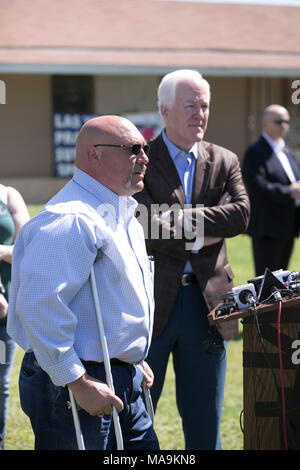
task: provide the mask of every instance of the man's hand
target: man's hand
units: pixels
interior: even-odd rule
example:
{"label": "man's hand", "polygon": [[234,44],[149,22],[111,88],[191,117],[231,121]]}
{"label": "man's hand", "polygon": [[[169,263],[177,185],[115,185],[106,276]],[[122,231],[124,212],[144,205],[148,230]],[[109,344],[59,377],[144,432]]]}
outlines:
{"label": "man's hand", "polygon": [[203,246],[209,246],[217,243],[223,239],[221,237],[205,236],[204,238],[204,242]]}
{"label": "man's hand", "polygon": [[[163,235],[165,234],[166,238],[175,238],[178,232],[179,234],[184,226],[185,232],[189,232],[193,233],[196,237],[197,235],[193,228],[192,222],[190,219],[192,213],[190,208],[183,210],[179,208],[178,211],[171,210],[165,211],[159,214],[154,214],[153,216],[152,223],[156,224],[161,227]],[[217,243],[222,240],[222,237],[205,236],[203,246],[208,246]],[[222,205],[227,204],[231,201],[232,197],[227,191],[221,197],[217,204],[218,206]],[[200,212],[199,211],[199,216],[203,217]]]}
{"label": "man's hand", "polygon": [[6,317],[7,316],[8,308],[8,304],[6,299],[3,294],[0,294],[0,319],[2,319]]}
{"label": "man's hand", "polygon": [[218,203],[219,207],[221,205],[227,204],[231,201],[232,197],[230,196],[228,192],[225,192],[221,197]]}
{"label": "man's hand", "polygon": [[114,406],[118,412],[122,411],[124,407],[122,402],[110,389],[107,384],[85,374],[75,381],[68,384],[68,386],[72,392],[75,400],[78,405],[92,416],[97,416],[101,417],[105,414],[111,414]]}
{"label": "man's hand", "polygon": [[158,232],[159,228],[160,227],[162,231],[162,236],[167,239],[172,238],[175,236],[176,230],[175,225],[179,225],[175,223],[177,222],[178,214],[174,215],[174,211],[169,210],[158,213],[154,213],[151,223],[155,227],[157,232]]}
{"label": "man's hand", "polygon": [[300,198],[300,181],[296,181],[290,185],[291,195],[292,199],[295,199]]}
{"label": "man's hand", "polygon": [[152,387],[154,380],[154,375],[150,367],[147,363],[148,362],[143,361],[142,363],[138,365],[142,371],[143,373],[146,386],[148,389]]}
{"label": "man's hand", "polygon": [[[203,246],[209,246],[217,243],[222,240],[222,237],[205,236],[204,238],[204,242]],[[226,204],[230,202],[232,198],[231,197],[228,192],[225,192],[221,197],[218,203],[218,206]]]}

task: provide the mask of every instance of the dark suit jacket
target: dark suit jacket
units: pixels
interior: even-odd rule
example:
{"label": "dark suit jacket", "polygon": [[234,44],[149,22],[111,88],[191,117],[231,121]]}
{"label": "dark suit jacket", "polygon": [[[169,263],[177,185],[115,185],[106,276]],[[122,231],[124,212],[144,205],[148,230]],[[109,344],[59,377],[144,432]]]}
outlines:
{"label": "dark suit jacket", "polygon": [[[155,264],[154,289],[155,297],[155,314],[153,338],[157,337],[164,329],[175,302],[186,262],[190,261],[210,312],[221,300],[221,296],[232,288],[233,274],[227,258],[226,248],[224,240],[216,244],[202,248],[198,254],[192,254],[186,247],[186,242],[192,240],[180,239],[150,239],[147,232],[146,241],[148,252],[154,256]],[[247,227],[249,216],[249,203],[248,196],[243,183],[237,156],[224,148],[202,141],[198,146],[198,154],[193,187],[192,204],[204,204],[204,234],[223,238],[235,236],[245,231]],[[184,191],[175,166],[160,135],[150,143],[149,163],[145,177],[145,186],[143,191],[134,196],[139,203],[147,206],[150,212],[151,204],[159,204],[166,203],[170,206],[174,204],[180,204],[183,209],[185,202]],[[217,206],[220,199],[225,192],[229,192],[232,198],[231,202],[222,206]],[[191,209],[193,223],[199,215],[199,209]]]}
{"label": "dark suit jacket", "polygon": [[[249,194],[251,207],[251,215],[248,230],[249,235],[256,238],[287,238],[294,235],[295,237],[299,232],[299,210],[295,208],[294,200],[291,198],[289,189],[290,181],[271,147],[262,135],[258,140],[247,149],[243,162],[242,171],[243,177]],[[287,147],[285,151],[297,179],[300,179],[300,172],[298,166],[292,153]]]}

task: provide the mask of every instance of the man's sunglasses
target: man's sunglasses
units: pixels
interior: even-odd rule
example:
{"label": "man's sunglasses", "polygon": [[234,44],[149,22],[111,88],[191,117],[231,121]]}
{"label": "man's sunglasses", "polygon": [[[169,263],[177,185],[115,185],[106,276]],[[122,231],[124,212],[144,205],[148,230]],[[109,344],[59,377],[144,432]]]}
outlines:
{"label": "man's sunglasses", "polygon": [[151,147],[147,144],[146,143],[143,147],[141,144],[134,144],[131,146],[127,146],[123,144],[118,145],[116,144],[95,144],[94,147],[102,146],[105,147],[114,147],[121,148],[125,150],[130,150],[131,153],[135,155],[138,155],[142,149],[147,156]]}
{"label": "man's sunglasses", "polygon": [[284,124],[282,123],[288,124],[291,122],[288,120],[280,119],[276,119],[278,120],[274,120],[274,123],[280,125]]}

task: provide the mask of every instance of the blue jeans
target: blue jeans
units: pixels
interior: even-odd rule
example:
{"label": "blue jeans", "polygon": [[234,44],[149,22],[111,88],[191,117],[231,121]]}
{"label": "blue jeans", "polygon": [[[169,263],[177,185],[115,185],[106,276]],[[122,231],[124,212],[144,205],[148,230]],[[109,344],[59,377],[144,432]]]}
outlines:
{"label": "blue jeans", "polygon": [[[35,449],[40,450],[44,449],[59,450],[77,449],[77,445],[72,414],[69,404],[69,393],[67,387],[59,387],[54,385],[47,374],[40,368],[33,353],[26,353],[23,359],[19,381],[21,406],[24,412],[29,416],[35,436]],[[124,409],[119,415],[125,450],[156,450],[160,448],[149,416],[145,409],[142,394],[142,372],[135,366],[111,365],[115,392],[123,401]],[[81,408],[78,413],[86,450],[116,450],[116,445],[112,415],[106,415],[102,418],[91,416]],[[89,363],[85,365],[88,375],[105,382],[105,373],[103,364]]]}
{"label": "blue jeans", "polygon": [[6,329],[6,324],[2,323],[0,326],[0,392],[0,433],[1,437],[0,442],[0,449],[4,449],[7,417],[8,412],[10,392],[9,391],[10,378],[11,370],[13,363],[16,351],[16,345],[14,341],[8,336]]}
{"label": "blue jeans", "polygon": [[154,382],[151,392],[153,403],[155,410],[163,388],[170,353],[173,353],[173,362],[176,381],[176,397],[178,410],[181,417],[186,449],[191,450],[208,450],[221,449],[220,434],[220,424],[222,412],[226,367],[226,345],[214,329],[209,327],[207,319],[208,310],[199,287],[195,285],[180,287],[173,311],[165,329],[161,335],[152,342],[147,360],[154,373]]}

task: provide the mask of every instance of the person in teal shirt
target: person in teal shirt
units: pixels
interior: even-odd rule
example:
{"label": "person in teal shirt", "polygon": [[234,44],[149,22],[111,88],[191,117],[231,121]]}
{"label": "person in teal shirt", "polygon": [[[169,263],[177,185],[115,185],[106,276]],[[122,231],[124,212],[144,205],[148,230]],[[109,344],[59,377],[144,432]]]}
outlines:
{"label": "person in teal shirt", "polygon": [[16,345],[12,339],[8,336],[6,329],[6,322],[8,307],[10,282],[11,278],[11,267],[12,253],[16,237],[23,224],[29,220],[29,214],[25,203],[20,193],[14,188],[5,186],[0,184],[0,347],[0,445],[0,450],[4,449],[9,400],[9,390],[10,374],[16,350]]}

